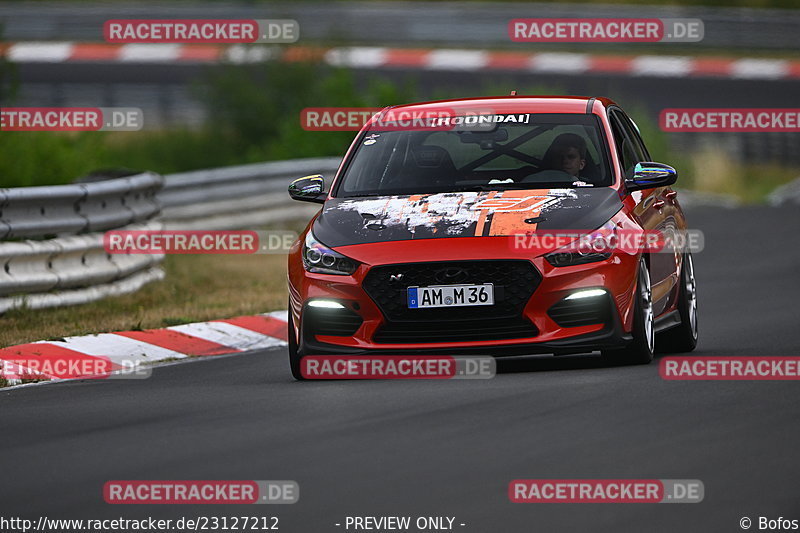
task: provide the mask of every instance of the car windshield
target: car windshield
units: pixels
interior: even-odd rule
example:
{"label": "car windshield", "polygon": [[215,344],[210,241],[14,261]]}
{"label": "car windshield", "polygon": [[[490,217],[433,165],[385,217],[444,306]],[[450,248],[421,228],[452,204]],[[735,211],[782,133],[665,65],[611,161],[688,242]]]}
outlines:
{"label": "car windshield", "polygon": [[447,192],[517,189],[597,187],[611,185],[612,181],[599,121],[595,115],[573,114],[524,114],[494,115],[492,123],[478,128],[452,126],[447,128],[383,129],[370,130],[360,139],[358,147],[334,193],[338,197],[426,194]]}

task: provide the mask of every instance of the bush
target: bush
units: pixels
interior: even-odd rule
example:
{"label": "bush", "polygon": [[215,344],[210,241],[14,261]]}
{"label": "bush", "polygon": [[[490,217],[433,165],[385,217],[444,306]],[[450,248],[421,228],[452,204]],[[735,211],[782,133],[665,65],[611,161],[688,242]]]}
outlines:
{"label": "bush", "polygon": [[0,132],[0,174],[4,187],[30,186],[67,183],[97,168],[109,166],[102,133],[86,132],[75,134],[63,134],[47,132]]}
{"label": "bush", "polygon": [[205,127],[195,129],[179,128],[163,131],[54,133],[50,132],[0,132],[0,170],[4,186],[26,186],[68,183],[99,168],[122,168],[148,170],[165,173],[291,158],[341,155],[353,139],[353,132],[309,132],[301,129],[299,116],[304,107],[380,107],[413,100],[414,91],[409,87],[402,88],[376,78],[359,88],[351,71],[326,67],[319,64],[269,62],[245,67],[229,66],[216,70],[199,92],[208,107],[210,119]]}

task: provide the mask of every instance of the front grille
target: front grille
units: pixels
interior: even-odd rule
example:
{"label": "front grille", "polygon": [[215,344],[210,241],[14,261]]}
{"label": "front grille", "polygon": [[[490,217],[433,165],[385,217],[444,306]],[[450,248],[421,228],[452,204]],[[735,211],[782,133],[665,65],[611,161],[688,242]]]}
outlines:
{"label": "front grille", "polygon": [[[388,321],[455,320],[493,318],[507,318],[519,316],[542,278],[530,261],[510,260],[487,260],[485,261],[408,263],[373,267],[368,273],[363,283],[363,288],[378,306]],[[458,284],[473,284],[494,283],[495,304],[491,306],[457,307],[424,309],[409,309],[407,305],[407,288],[413,286],[426,286],[446,284],[437,279],[437,272],[448,269],[464,269],[467,275],[458,279]],[[391,281],[391,275],[401,275],[400,281]]]}
{"label": "front grille", "polygon": [[309,331],[314,335],[347,336],[352,336],[359,328],[363,321],[359,315],[349,309],[335,309],[307,307],[305,313],[304,322]]}
{"label": "front grille", "polygon": [[[541,280],[540,274],[529,261],[515,260],[478,260],[470,261],[427,262],[377,266],[369,270],[362,287],[382,311],[386,323],[376,332],[374,341],[380,343],[407,342],[436,342],[507,339],[532,337],[538,334],[536,328],[522,316],[522,311]],[[407,305],[407,288],[413,286],[456,284],[474,284],[493,283],[495,302],[493,306],[451,307],[424,309],[410,309]],[[457,278],[449,280],[442,274],[446,272],[460,271]]]}
{"label": "front grille", "polygon": [[572,300],[562,300],[550,308],[548,312],[549,316],[561,327],[574,327],[599,324],[606,324],[610,322],[610,317],[609,300],[607,296]]}

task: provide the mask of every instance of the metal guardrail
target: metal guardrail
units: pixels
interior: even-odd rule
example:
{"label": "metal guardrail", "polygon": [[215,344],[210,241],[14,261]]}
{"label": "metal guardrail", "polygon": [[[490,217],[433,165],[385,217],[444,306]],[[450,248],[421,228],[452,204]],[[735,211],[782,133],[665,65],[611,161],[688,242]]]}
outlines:
{"label": "metal guardrail", "polygon": [[0,273],[0,313],[19,307],[40,308],[83,303],[110,295],[133,291],[150,281],[163,278],[163,271],[157,266],[163,258],[161,254],[143,255],[107,254],[103,247],[103,231],[110,229],[161,229],[161,222],[154,220],[160,210],[156,195],[163,184],[163,177],[148,172],[133,176],[91,183],[57,186],[0,189]]}
{"label": "metal guardrail", "polygon": [[770,205],[776,207],[781,206],[800,205],[800,176],[792,181],[781,186],[776,189],[768,196],[767,200]]}
{"label": "metal guardrail", "polygon": [[53,235],[74,234],[117,228],[136,222],[150,219],[160,211],[156,195],[163,182],[163,178],[155,173],[147,172],[128,177],[90,183],[67,185],[0,189],[0,239],[27,237],[45,237]]}
{"label": "metal guardrail", "polygon": [[223,230],[252,228],[276,222],[308,218],[319,209],[313,205],[300,205],[288,199],[286,188],[291,179],[318,172],[333,177],[341,158],[310,158],[299,160],[272,162],[180,173],[163,177],[149,172],[128,177],[88,183],[58,186],[0,189],[0,313],[19,307],[40,308],[80,304],[108,296],[132,292],[151,281],[163,279],[164,273],[158,266],[164,258],[163,254],[108,254],[103,247],[103,231],[111,229],[140,230],[185,229]]}
{"label": "metal guardrail", "polygon": [[190,229],[223,230],[252,228],[268,224],[311,217],[320,208],[312,204],[304,205],[290,200],[286,191],[289,181],[305,175],[321,173],[328,179],[332,178],[342,159],[337,157],[270,162],[165,175],[165,186],[157,197],[162,206],[162,216],[167,229]]}

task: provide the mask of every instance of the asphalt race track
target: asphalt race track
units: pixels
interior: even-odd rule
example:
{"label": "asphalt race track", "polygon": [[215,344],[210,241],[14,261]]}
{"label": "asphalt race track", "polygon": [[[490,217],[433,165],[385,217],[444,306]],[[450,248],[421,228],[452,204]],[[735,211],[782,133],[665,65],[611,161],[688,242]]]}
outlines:
{"label": "asphalt race track", "polygon": [[[84,518],[273,515],[280,517],[280,531],[290,533],[342,531],[345,515],[455,516],[456,532],[605,531],[738,532],[740,517],[800,518],[798,449],[800,406],[797,382],[678,382],[661,380],[657,365],[604,369],[594,356],[502,360],[500,376],[488,381],[427,381],[293,382],[283,349],[163,366],[148,380],[61,383],[0,391],[2,434],[0,441],[0,515],[21,517]],[[731,209],[699,208],[688,213],[691,226],[705,231],[706,249],[695,256],[700,301],[701,339],[696,355],[800,355],[798,208],[758,208]],[[112,506],[102,500],[102,484],[112,479],[232,479],[297,480],[301,499],[294,505],[252,506]],[[511,504],[506,493],[509,481],[520,478],[701,479],[705,486],[705,501],[695,504]]]}

